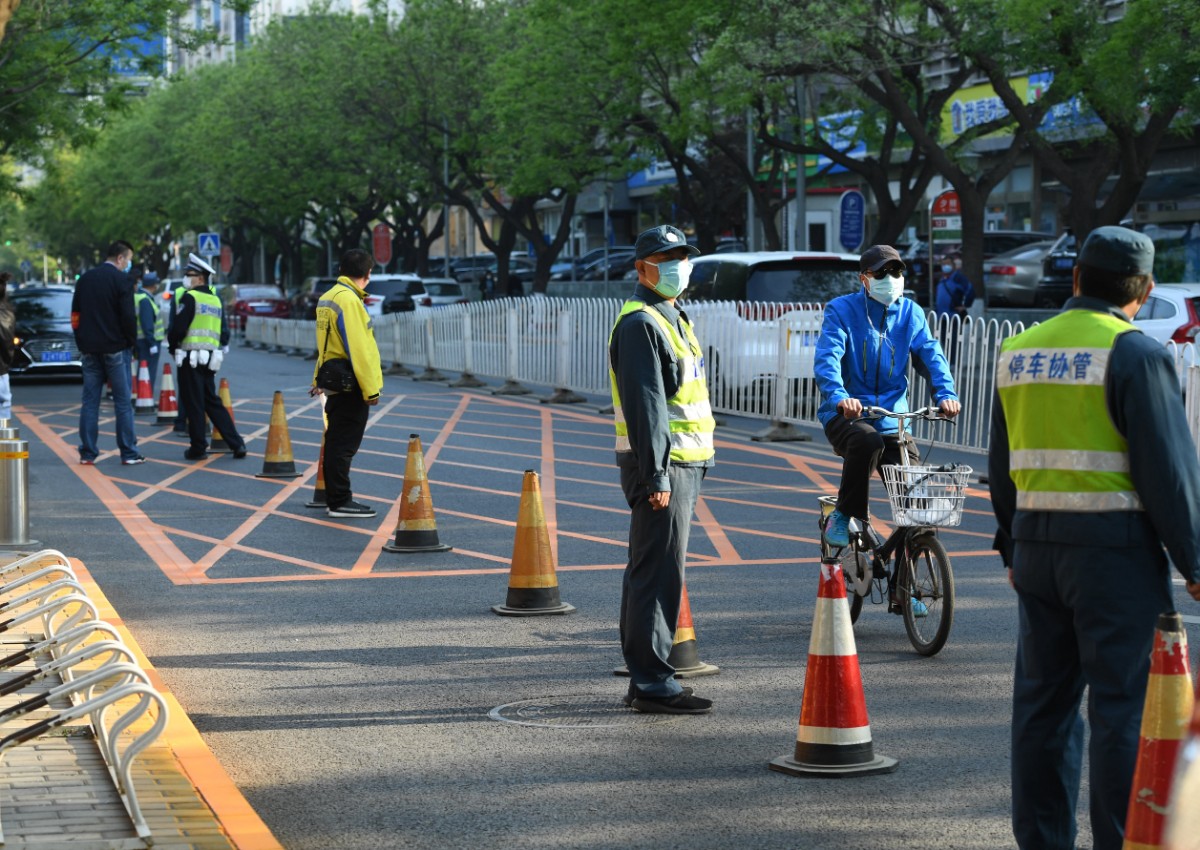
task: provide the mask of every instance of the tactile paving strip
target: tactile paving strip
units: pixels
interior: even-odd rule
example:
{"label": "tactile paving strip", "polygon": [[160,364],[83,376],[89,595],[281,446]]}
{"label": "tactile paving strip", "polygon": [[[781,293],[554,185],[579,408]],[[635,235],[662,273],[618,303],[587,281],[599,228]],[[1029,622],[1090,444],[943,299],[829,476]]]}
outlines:
{"label": "tactile paving strip", "polygon": [[654,724],[678,720],[682,715],[648,714],[635,711],[625,705],[620,696],[611,694],[600,695],[551,696],[525,700],[498,706],[490,711],[488,716],[493,720],[527,726],[580,729]]}

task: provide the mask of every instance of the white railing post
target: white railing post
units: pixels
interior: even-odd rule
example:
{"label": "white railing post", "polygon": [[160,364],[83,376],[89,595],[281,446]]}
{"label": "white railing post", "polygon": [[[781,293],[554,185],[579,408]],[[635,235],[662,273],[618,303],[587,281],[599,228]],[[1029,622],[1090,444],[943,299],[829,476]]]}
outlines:
{"label": "white railing post", "polygon": [[429,312],[422,324],[424,328],[425,366],[425,371],[414,379],[420,381],[439,381],[444,380],[444,376],[439,372],[435,365],[434,316]]}
{"label": "white railing post", "polygon": [[515,306],[509,306],[506,311],[506,336],[507,372],[504,385],[492,392],[497,395],[523,395],[530,394],[530,390],[520,384],[518,379],[519,371],[519,358],[521,342],[519,315]]}
{"label": "white railing post", "polygon": [[473,356],[474,336],[471,311],[469,306],[463,309],[462,325],[463,359],[463,369],[458,379],[449,385],[452,387],[461,388],[479,388],[487,385],[474,376]]}
{"label": "white railing post", "polygon": [[562,310],[558,316],[556,342],[557,351],[556,366],[556,377],[554,390],[551,396],[542,400],[544,403],[559,404],[581,403],[587,400],[570,388],[571,353],[574,334],[574,314],[568,310]]}

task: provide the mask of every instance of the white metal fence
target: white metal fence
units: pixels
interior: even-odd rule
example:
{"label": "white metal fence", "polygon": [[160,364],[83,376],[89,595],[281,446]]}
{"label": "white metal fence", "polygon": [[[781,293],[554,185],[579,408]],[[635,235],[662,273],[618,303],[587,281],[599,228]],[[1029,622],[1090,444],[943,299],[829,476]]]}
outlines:
{"label": "white metal fence", "polygon": [[[441,370],[503,380],[512,389],[527,383],[573,392],[609,395],[607,342],[623,299],[529,297],[486,301],[385,315],[373,321],[383,363],[424,370],[422,376],[437,380]],[[709,302],[687,306],[704,350],[714,411],[788,424],[817,425],[816,413],[820,400],[812,374],[814,350],[824,314],[819,304]],[[969,450],[986,451],[995,380],[994,366],[1003,340],[1025,329],[1021,322],[950,318],[931,318],[932,326],[947,352],[964,412],[956,427],[918,422],[916,436]],[[316,342],[313,321],[249,318],[245,331],[245,342],[284,352],[314,354]],[[1200,433],[1200,367],[1195,346],[1169,343],[1183,387],[1187,387],[1187,416],[1194,441]],[[910,398],[915,407],[930,398],[928,385],[912,372]]]}

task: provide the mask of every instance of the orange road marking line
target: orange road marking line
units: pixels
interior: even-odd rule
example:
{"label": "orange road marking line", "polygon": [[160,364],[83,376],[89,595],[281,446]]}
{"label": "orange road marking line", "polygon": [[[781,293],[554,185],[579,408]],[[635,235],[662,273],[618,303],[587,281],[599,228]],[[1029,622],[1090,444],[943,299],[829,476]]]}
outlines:
{"label": "orange road marking line", "polygon": [[697,502],[695,511],[700,527],[704,529],[720,558],[735,561],[740,560],[740,556],[711,511],[701,495]]}
{"label": "orange road marking line", "polygon": [[820,545],[820,540],[816,537],[804,537],[791,535],[759,529],[754,529],[736,526],[725,525],[724,530],[729,532],[738,533],[749,535],[809,544]]}
{"label": "orange road marking line", "polygon": [[550,409],[541,409],[540,414],[542,429],[542,446],[540,480],[540,488],[542,495],[543,511],[553,563],[558,564],[559,558],[558,534],[556,502],[554,433],[554,420]]}
{"label": "orange road marking line", "polygon": [[[229,549],[261,556],[271,560],[280,561],[322,572],[343,576],[347,574],[347,570],[318,563],[238,543],[229,543]],[[227,544],[227,540],[182,529],[166,526],[160,526],[166,533],[216,545]]]}

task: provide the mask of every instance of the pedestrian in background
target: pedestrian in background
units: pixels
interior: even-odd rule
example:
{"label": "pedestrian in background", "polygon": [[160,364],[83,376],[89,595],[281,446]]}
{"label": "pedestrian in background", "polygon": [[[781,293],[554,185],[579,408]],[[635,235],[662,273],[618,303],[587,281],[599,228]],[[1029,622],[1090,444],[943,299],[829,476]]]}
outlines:
{"label": "pedestrian in background", "polygon": [[215,376],[228,349],[229,331],[221,302],[208,283],[216,271],[196,254],[191,254],[184,272],[187,289],[180,293],[175,321],[168,335],[169,346],[178,366],[178,395],[181,408],[185,408],[190,445],[184,456],[186,460],[200,460],[207,457],[206,416],[232,449],[234,459],[246,458],[247,446],[237,431],[231,415],[217,394]]}
{"label": "pedestrian in background", "polygon": [[[378,404],[383,382],[379,351],[373,333],[371,320],[364,306],[365,292],[374,263],[372,256],[361,249],[351,249],[340,258],[338,282],[321,297],[317,307],[316,329],[318,357],[310,395],[325,394],[325,412],[327,423],[324,440],[324,480],[328,516],[344,518],[367,518],[376,516],[375,509],[354,500],[350,482],[351,464],[364,436],[370,407]],[[348,381],[340,388],[320,380],[327,363],[326,372],[340,368]]]}
{"label": "pedestrian in background", "polygon": [[631,511],[627,565],[624,573],[619,624],[622,650],[631,679],[626,704],[644,713],[696,714],[710,712],[713,701],[695,696],[676,681],[674,667],[668,662],[681,605],[690,522],[707,469],[714,465],[713,435],[715,424],[709,403],[702,349],[684,312],[676,306],[676,299],[686,288],[691,271],[690,256],[700,253],[675,226],[662,225],[643,232],[635,243],[636,290],[623,305],[610,336],[609,357],[616,432],[616,457],[622,489]]}
{"label": "pedestrian in background", "polygon": [[[941,276],[936,288],[936,313],[940,322],[944,321],[947,329],[944,348],[950,363],[957,362],[958,343],[961,325],[968,317],[968,308],[974,303],[975,295],[973,286],[961,269],[961,259],[955,255],[949,254],[942,258],[940,266]],[[952,321],[956,316],[958,321]]]}
{"label": "pedestrian in background", "polygon": [[15,354],[15,314],[12,303],[7,299],[7,287],[13,276],[8,272],[0,272],[0,420],[10,419],[12,414],[11,407],[12,400],[9,374]]}
{"label": "pedestrian in background", "polygon": [[146,361],[152,387],[156,380],[161,344],[165,337],[165,322],[157,296],[160,283],[157,273],[147,271],[142,278],[140,286],[135,293],[135,307],[138,318],[138,330],[137,351],[138,361]]}
{"label": "pedestrian in background", "polygon": [[990,489],[999,528],[995,539],[1018,597],[1019,625],[1014,680],[1012,730],[1013,831],[1020,848],[1074,848],[1084,734],[1080,705],[1085,686],[1088,690],[1090,817],[1095,850],[1118,850],[1122,845],[1157,616],[1174,609],[1167,554],[1186,581],[1188,594],[1200,601],[1200,468],[1186,422],[1176,372],[1168,351],[1130,322],[1152,289],[1154,245],[1146,235],[1111,225],[1093,230],[1082,247],[1074,271],[1074,295],[1061,314],[1004,342],[997,369],[998,396],[993,405],[989,458]]}
{"label": "pedestrian in background", "polygon": [[104,263],[84,273],[76,283],[72,298],[71,321],[77,348],[81,351],[83,383],[79,430],[80,465],[93,465],[98,454],[99,407],[106,380],[112,390],[116,425],[116,440],[123,465],[143,464],[146,460],[137,450],[131,395],[131,353],[136,343],[137,334],[132,281],[127,274],[132,264],[133,248],[129,243],[119,240],[110,245]]}
{"label": "pedestrian in background", "polygon": [[[166,331],[169,337],[175,326],[179,303],[183,294],[187,291],[186,277],[181,282],[175,283],[169,291],[167,298],[168,304],[166,311]],[[181,403],[178,407],[177,416],[173,424],[173,434],[180,436],[189,437],[189,431],[185,408]]]}

